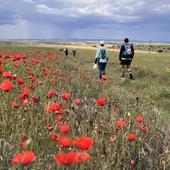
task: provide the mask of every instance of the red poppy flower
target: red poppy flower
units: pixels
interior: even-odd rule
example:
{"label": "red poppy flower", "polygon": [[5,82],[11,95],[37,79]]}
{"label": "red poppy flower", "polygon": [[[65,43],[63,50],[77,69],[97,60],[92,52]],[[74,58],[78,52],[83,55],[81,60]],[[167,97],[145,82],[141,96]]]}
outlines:
{"label": "red poppy flower", "polygon": [[13,89],[14,87],[14,85],[12,84],[13,83],[7,80],[5,80],[0,84],[0,88],[4,91],[7,92]]}
{"label": "red poppy flower", "polygon": [[54,133],[50,135],[50,137],[53,141],[58,142],[61,137],[60,134],[56,134]]}
{"label": "red poppy flower", "polygon": [[40,102],[40,98],[38,97],[33,96],[32,98],[32,102],[36,104],[38,104]]}
{"label": "red poppy flower", "polygon": [[69,125],[65,124],[63,124],[60,129],[60,132],[64,134],[69,133],[70,129]]}
{"label": "red poppy flower", "polygon": [[47,72],[48,71],[46,67],[45,69],[43,66],[42,70],[43,72]]}
{"label": "red poppy flower", "polygon": [[105,102],[104,98],[98,98],[97,101],[96,101],[99,106],[104,106],[105,104]]}
{"label": "red poppy flower", "polygon": [[57,135],[53,133],[53,134],[50,135],[50,138],[55,141],[55,140],[57,137]]}
{"label": "red poppy flower", "polygon": [[36,86],[32,84],[30,87],[31,90],[34,90]]}
{"label": "red poppy flower", "polygon": [[54,96],[56,96],[56,91],[55,93],[54,89],[53,89],[49,91],[47,95],[48,98],[50,98]]}
{"label": "red poppy flower", "polygon": [[145,133],[148,133],[148,128],[144,126],[139,126],[136,128]]}
{"label": "red poppy flower", "polygon": [[68,164],[77,163],[84,163],[86,161],[91,159],[91,156],[87,153],[79,152],[75,152],[71,151],[67,153],[60,153],[55,156],[55,160],[57,164],[70,165]]}
{"label": "red poppy flower", "polygon": [[23,105],[27,105],[27,106],[31,104],[31,102],[27,99],[26,98],[23,102]]}
{"label": "red poppy flower", "polygon": [[20,60],[20,58],[21,58],[19,54],[18,53],[15,57],[16,60]]}
{"label": "red poppy flower", "polygon": [[23,154],[22,153],[18,153],[20,154],[17,154],[13,157],[12,162],[13,165],[16,165],[21,163],[22,158]]}
{"label": "red poppy flower", "polygon": [[[34,77],[30,77],[30,81],[33,82],[37,81],[36,80],[36,78]],[[32,74],[32,73],[31,72],[31,74]]]}
{"label": "red poppy flower", "polygon": [[71,94],[69,93],[63,93],[62,96],[63,99],[66,100],[67,103],[68,101],[71,96]]}
{"label": "red poppy flower", "polygon": [[12,108],[17,109],[19,106],[18,102],[17,104],[16,101],[13,101],[12,104]]}
{"label": "red poppy flower", "polygon": [[36,158],[36,157],[32,151],[26,151],[25,153],[24,151],[21,162],[22,165],[26,166],[30,164],[37,159]]}
{"label": "red poppy flower", "polygon": [[62,116],[57,116],[56,119],[56,121],[61,121],[62,120]]}
{"label": "red poppy flower", "polygon": [[3,68],[0,64],[0,73],[4,72],[3,71]]}
{"label": "red poppy flower", "polygon": [[117,121],[117,123],[116,124],[119,129],[123,128],[123,127],[125,124],[125,122],[121,121]]}
{"label": "red poppy flower", "polygon": [[24,84],[24,80],[21,78],[19,78],[18,81],[18,85],[20,85]]}
{"label": "red poppy flower", "polygon": [[136,160],[131,160],[130,163],[131,168],[134,168],[136,162],[134,161]]}
{"label": "red poppy flower", "polygon": [[17,79],[18,75],[17,74],[13,74],[12,76],[12,80],[13,80]]}
{"label": "red poppy flower", "polygon": [[81,103],[79,99],[77,97],[74,102],[77,106],[78,105]]}
{"label": "red poppy flower", "polygon": [[43,81],[38,81],[38,85],[43,85]]}
{"label": "red poppy flower", "polygon": [[11,57],[10,56],[9,54],[4,54],[6,59]]}
{"label": "red poppy flower", "polygon": [[5,78],[10,78],[11,79],[13,75],[11,73],[7,72],[3,72],[2,76]]}
{"label": "red poppy flower", "polygon": [[22,93],[24,97],[25,98],[29,96],[29,91],[27,87],[25,86],[23,90],[23,93]]}
{"label": "red poppy flower", "polygon": [[50,131],[51,131],[55,128],[52,126],[48,126],[47,130],[48,129]]}
{"label": "red poppy flower", "polygon": [[58,103],[54,102],[53,102],[51,106],[49,107],[49,111],[52,112],[58,113],[60,111],[61,107]]}
{"label": "red poppy flower", "polygon": [[87,153],[79,152],[74,153],[76,154],[75,159],[74,157],[74,162],[77,163],[84,163],[86,161],[91,159],[91,156]]}
{"label": "red poppy flower", "polygon": [[21,100],[25,99],[24,98],[24,95],[22,94],[21,94],[17,97]]}
{"label": "red poppy flower", "polygon": [[59,143],[60,147],[67,148],[71,147],[74,143],[73,139],[70,137],[62,137],[59,139]]}
{"label": "red poppy flower", "polygon": [[17,63],[12,64],[14,65],[14,67],[18,68],[19,66],[19,64]]}
{"label": "red poppy flower", "polygon": [[128,139],[129,141],[133,141],[137,140],[137,138],[136,134],[130,134],[129,136],[128,134]]}
{"label": "red poppy flower", "polygon": [[57,164],[68,165],[74,163],[75,158],[76,156],[75,152],[71,152],[67,153],[60,153],[55,156],[55,160]]}
{"label": "red poppy flower", "polygon": [[25,54],[22,54],[21,58],[22,56],[22,59],[25,59],[29,57]]}
{"label": "red poppy flower", "polygon": [[58,70],[53,70],[52,73],[54,75],[56,75],[57,71]]}
{"label": "red poppy flower", "polygon": [[54,78],[53,77],[50,81],[51,83],[55,83],[56,79]]}
{"label": "red poppy flower", "polygon": [[136,119],[136,122],[140,123],[143,122],[143,117],[142,116],[138,116]]}
{"label": "red poppy flower", "polygon": [[12,162],[13,165],[17,165],[20,164],[25,166],[29,165],[34,161],[36,160],[36,157],[32,151],[25,151],[25,152],[17,154],[13,157]]}
{"label": "red poppy flower", "polygon": [[93,139],[89,137],[82,137],[78,138],[75,142],[76,146],[81,150],[87,150],[91,149],[94,143]]}

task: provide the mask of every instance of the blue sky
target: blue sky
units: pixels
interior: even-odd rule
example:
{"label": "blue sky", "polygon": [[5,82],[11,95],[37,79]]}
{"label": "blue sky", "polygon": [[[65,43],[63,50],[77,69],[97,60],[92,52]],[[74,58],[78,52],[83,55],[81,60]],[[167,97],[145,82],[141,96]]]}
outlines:
{"label": "blue sky", "polygon": [[0,39],[59,39],[81,38],[90,39],[120,39],[127,37],[134,40],[155,41],[170,41],[170,0],[94,0],[0,0]]}

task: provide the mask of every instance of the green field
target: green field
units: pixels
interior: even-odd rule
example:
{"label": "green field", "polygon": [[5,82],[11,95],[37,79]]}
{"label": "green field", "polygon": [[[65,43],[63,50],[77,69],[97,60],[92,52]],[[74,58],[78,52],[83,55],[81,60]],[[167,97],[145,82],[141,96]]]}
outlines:
{"label": "green field", "polygon": [[[127,75],[125,81],[121,81],[121,68],[118,61],[118,52],[109,52],[109,62],[107,66],[107,81],[98,82],[98,70],[93,70],[93,66],[95,55],[95,50],[85,50],[79,49],[75,58],[70,54],[67,59],[58,48],[47,48],[20,46],[5,46],[0,46],[1,61],[4,71],[17,75],[17,79],[9,79],[15,86],[10,92],[4,92],[0,88],[0,170],[20,170],[24,169],[37,170],[94,170],[128,170],[132,169],[143,170],[170,169],[170,133],[169,129],[170,115],[170,54],[166,53],[136,53],[132,65],[134,80],[129,80]],[[54,156],[61,152],[67,153],[71,151],[82,153],[75,145],[65,148],[60,145],[61,138],[65,136],[71,136],[75,142],[81,136],[93,138],[94,142],[93,147],[84,151],[91,156],[91,160],[82,160],[86,158],[79,159],[79,163],[73,163],[67,162],[66,165],[56,163]],[[36,159],[33,163],[24,167],[21,160],[16,166],[12,161],[15,154],[23,152],[27,150],[35,151]],[[68,124],[70,127],[70,131],[67,135],[60,132],[60,125],[55,122],[58,115],[63,117],[59,124]],[[61,114],[50,112],[49,107],[55,102],[60,103],[63,113]],[[29,57],[24,60],[13,61],[11,56],[16,56],[16,54],[27,54]],[[17,96],[22,94],[24,86],[29,89],[29,95],[22,99]],[[23,136],[31,140],[26,148],[22,149]],[[99,98],[103,98],[105,102],[104,106],[100,107],[96,101]],[[50,98],[46,96],[51,89],[55,90],[56,95]],[[61,135],[59,139],[54,142],[50,137],[52,134]],[[20,76],[24,79],[25,85],[19,85],[17,82]],[[16,108],[12,108],[11,103],[15,100],[20,105]],[[131,141],[127,138],[131,134],[136,134],[137,138]],[[65,100],[62,95],[67,92],[71,94],[68,100]],[[81,100],[80,105],[76,105],[73,101],[77,98]],[[2,76],[4,74],[0,75],[0,83],[7,79]],[[140,123],[136,119],[140,116],[144,117]],[[118,126],[119,121],[123,122],[122,127]],[[10,58],[5,58],[5,54],[10,54]],[[34,85],[36,89],[30,89]],[[39,102],[36,102],[35,97]]]}
{"label": "green field", "polygon": [[[142,100],[146,100],[153,101],[158,109],[162,110],[163,115],[164,115],[166,120],[170,118],[169,114],[170,112],[170,73],[167,68],[170,68],[170,54],[162,53],[161,54],[157,53],[156,54],[150,53],[136,53],[132,65],[132,69],[134,74],[135,80],[133,81],[128,80],[128,74],[127,79],[124,83],[120,81],[121,71],[121,66],[119,65],[118,54],[117,52],[109,52],[109,62],[107,68],[107,73],[111,85],[122,89],[130,93],[131,89],[134,89],[135,93],[129,95],[133,95],[134,97],[138,97]],[[77,67],[81,67],[88,70],[92,75],[95,74],[94,78],[98,78],[97,71],[92,70],[92,66],[94,61],[95,51],[80,50],[78,55],[75,61]],[[69,57],[72,58],[72,56]]]}

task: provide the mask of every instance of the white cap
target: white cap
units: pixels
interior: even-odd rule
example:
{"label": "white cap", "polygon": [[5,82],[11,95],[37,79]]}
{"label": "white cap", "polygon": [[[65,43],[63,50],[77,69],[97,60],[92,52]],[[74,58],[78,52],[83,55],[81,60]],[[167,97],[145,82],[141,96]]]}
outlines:
{"label": "white cap", "polygon": [[100,41],[100,45],[104,45],[106,43],[104,41]]}

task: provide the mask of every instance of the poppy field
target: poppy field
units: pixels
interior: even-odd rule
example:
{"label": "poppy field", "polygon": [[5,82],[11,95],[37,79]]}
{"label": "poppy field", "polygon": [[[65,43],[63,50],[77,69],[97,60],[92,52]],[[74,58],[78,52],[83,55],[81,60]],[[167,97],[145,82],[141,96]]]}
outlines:
{"label": "poppy field", "polygon": [[[159,68],[152,62],[153,69],[150,73],[147,68],[143,69],[138,65],[140,57],[145,54],[140,54],[136,62],[133,66],[134,73],[137,80],[132,81],[128,80],[122,82],[117,77],[120,71],[117,61],[113,59],[109,59],[109,65],[107,69],[107,76],[101,80],[97,80],[98,72],[92,69],[95,51],[90,51],[80,50],[75,59],[71,55],[67,58],[56,48],[50,48],[10,46],[1,46],[0,49],[0,169],[5,170],[20,170],[24,169],[37,170],[61,170],[67,169],[76,170],[80,169],[85,170],[123,170],[139,169],[143,170],[158,169],[170,169],[170,133],[167,119],[167,115],[169,107],[168,85],[170,73],[168,69],[170,65],[166,61],[165,75],[157,74]],[[162,96],[156,97],[160,87],[165,90],[165,94],[161,91]],[[153,85],[148,81],[149,79],[154,81]],[[119,54],[111,53],[111,57]],[[160,102],[166,104],[161,106]],[[142,79],[143,75],[147,79]]]}

